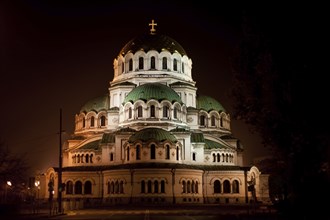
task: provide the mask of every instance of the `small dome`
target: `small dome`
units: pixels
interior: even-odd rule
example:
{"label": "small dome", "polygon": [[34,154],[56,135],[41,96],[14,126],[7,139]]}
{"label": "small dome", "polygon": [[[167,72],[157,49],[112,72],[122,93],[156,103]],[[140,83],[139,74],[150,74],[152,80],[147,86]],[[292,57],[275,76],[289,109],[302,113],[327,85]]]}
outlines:
{"label": "small dome", "polygon": [[216,100],[215,99],[208,96],[204,96],[200,95],[201,96],[197,96],[197,109],[202,109],[208,112],[212,110],[215,110],[219,112],[226,112],[226,111],[222,105]]}
{"label": "small dome", "polygon": [[169,132],[160,128],[147,128],[137,132],[130,137],[128,141],[129,143],[133,143],[137,141],[139,141],[146,142],[150,140],[159,142],[168,141],[172,142],[173,143],[177,142],[177,140],[175,136]]}
{"label": "small dome", "polygon": [[86,112],[86,113],[94,110],[94,111],[98,112],[102,110],[107,110],[108,108],[109,98],[108,94],[105,94],[105,95],[98,97],[95,98],[89,101],[84,105],[82,107],[80,110],[80,112]]}
{"label": "small dome", "polygon": [[142,100],[146,102],[151,99],[154,99],[159,101],[166,100],[170,101],[171,103],[175,102],[179,102],[182,103],[180,96],[172,89],[169,87],[160,83],[147,83],[133,89],[124,99],[124,103],[131,102],[133,103],[138,100]]}
{"label": "small dome", "polygon": [[165,35],[157,34],[145,34],[137,37],[131,40],[124,46],[120,52],[121,55],[124,56],[128,53],[130,52],[134,53],[141,50],[147,52],[151,50],[155,50],[159,52],[166,50],[172,53],[176,52],[182,55],[182,56],[187,54],[186,53],[182,46],[177,42],[173,39]]}

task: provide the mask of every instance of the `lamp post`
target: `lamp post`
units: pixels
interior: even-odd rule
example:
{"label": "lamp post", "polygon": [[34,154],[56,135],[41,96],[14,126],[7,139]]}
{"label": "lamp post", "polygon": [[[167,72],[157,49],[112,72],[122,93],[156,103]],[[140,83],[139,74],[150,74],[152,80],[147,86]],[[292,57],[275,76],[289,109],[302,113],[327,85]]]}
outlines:
{"label": "lamp post", "polygon": [[39,194],[40,186],[40,182],[38,179],[36,182],[35,180],[35,185],[37,189],[37,193],[36,204],[36,211],[38,214],[39,204]]}

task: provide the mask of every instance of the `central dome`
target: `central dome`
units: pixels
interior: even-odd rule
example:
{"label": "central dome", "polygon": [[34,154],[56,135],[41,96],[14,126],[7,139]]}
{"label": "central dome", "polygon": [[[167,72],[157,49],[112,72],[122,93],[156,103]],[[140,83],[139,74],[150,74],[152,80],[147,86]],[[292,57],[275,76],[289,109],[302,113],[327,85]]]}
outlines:
{"label": "central dome", "polygon": [[180,96],[172,89],[169,87],[160,83],[147,83],[133,89],[132,91],[128,93],[124,100],[124,103],[131,102],[133,103],[138,100],[142,100],[146,102],[147,101],[151,99],[154,99],[159,101],[166,100],[170,101],[171,103],[175,102],[179,102],[182,103]]}
{"label": "central dome", "polygon": [[173,143],[176,143],[177,141],[176,137],[174,135],[167,131],[160,128],[146,128],[139,131],[134,134],[129,138],[128,142],[133,143],[137,141],[147,142],[148,141],[159,141],[157,142],[169,141]]}
{"label": "central dome", "polygon": [[141,50],[147,52],[150,50],[155,50],[159,52],[166,50],[172,53],[176,52],[182,55],[187,55],[185,51],[181,45],[178,42],[171,38],[165,35],[157,34],[145,34],[137,37],[131,40],[124,46],[120,52],[121,55],[124,56],[128,53],[130,52],[134,53]]}

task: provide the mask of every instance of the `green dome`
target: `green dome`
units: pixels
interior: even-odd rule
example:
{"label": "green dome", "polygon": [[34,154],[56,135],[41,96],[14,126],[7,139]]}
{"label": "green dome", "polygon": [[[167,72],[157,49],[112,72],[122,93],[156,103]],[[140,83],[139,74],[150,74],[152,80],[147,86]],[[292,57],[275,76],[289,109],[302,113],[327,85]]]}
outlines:
{"label": "green dome", "polygon": [[155,50],[159,52],[166,50],[170,52],[171,53],[177,52],[182,55],[182,56],[187,54],[180,44],[173,39],[165,35],[157,34],[145,34],[137,37],[128,42],[122,49],[119,53],[123,56],[130,52],[134,53],[141,50],[147,52],[151,50]]}
{"label": "green dome", "polygon": [[89,101],[81,108],[80,112],[86,112],[86,113],[94,110],[94,111],[98,112],[102,110],[107,110],[108,108],[109,98],[108,94],[105,94],[105,95],[98,97],[95,98]]}
{"label": "green dome", "polygon": [[212,110],[215,110],[219,112],[226,112],[223,106],[216,100],[215,99],[208,96],[204,96],[200,95],[202,96],[197,96],[197,109],[202,109],[208,112]]}
{"label": "green dome", "polygon": [[172,89],[169,87],[160,83],[148,83],[142,85],[135,88],[130,92],[128,94],[125,98],[123,103],[131,102],[133,103],[138,100],[142,100],[146,102],[147,101],[151,99],[155,99],[159,101],[166,100],[170,101],[171,103],[175,102],[179,102],[182,103],[180,96]]}
{"label": "green dome", "polygon": [[147,128],[142,130],[141,130],[132,135],[129,139],[128,142],[133,143],[140,140],[140,141],[145,142],[149,141],[150,140],[160,142],[166,141],[167,140],[174,143],[178,141],[177,140],[175,136],[169,132],[165,130],[158,128]]}

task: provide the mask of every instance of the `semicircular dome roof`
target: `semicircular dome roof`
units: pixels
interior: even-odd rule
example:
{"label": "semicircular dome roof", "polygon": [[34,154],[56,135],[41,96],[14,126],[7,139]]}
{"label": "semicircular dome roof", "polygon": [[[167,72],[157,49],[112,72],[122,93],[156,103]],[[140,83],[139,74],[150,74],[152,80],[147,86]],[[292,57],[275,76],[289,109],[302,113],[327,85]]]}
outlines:
{"label": "semicircular dome roof", "polygon": [[218,101],[211,97],[202,95],[198,95],[200,96],[197,96],[197,109],[202,109],[208,112],[212,110],[215,110],[219,112],[226,112],[226,110],[224,108]]}
{"label": "semicircular dome roof", "polygon": [[152,127],[154,128],[146,128],[139,131],[134,134],[129,138],[128,142],[133,143],[139,140],[143,142],[146,142],[150,140],[159,142],[168,141],[169,141],[176,144],[177,140],[175,136],[169,132],[160,128],[156,128]]}
{"label": "semicircular dome roof", "polygon": [[165,35],[159,34],[144,34],[139,36],[138,36],[129,41],[122,49],[120,52],[121,55],[124,56],[129,52],[135,53],[136,52],[142,50],[146,52],[150,51],[151,50],[155,50],[159,52],[166,50],[170,52],[171,53],[177,52],[183,56],[183,55],[187,55],[185,51],[181,45],[178,42],[171,38]]}
{"label": "semicircular dome roof", "polygon": [[138,100],[142,100],[146,102],[147,101],[151,99],[154,99],[159,101],[166,100],[170,101],[171,103],[175,102],[179,102],[182,103],[182,101],[179,95],[171,88],[163,84],[159,83],[146,83],[135,88],[131,91],[127,95],[124,100],[124,103],[131,102],[133,103]]}
{"label": "semicircular dome roof", "polygon": [[85,113],[95,110],[93,111],[99,112],[99,111],[108,109],[109,98],[108,94],[105,94],[105,95],[98,97],[94,98],[90,100],[81,107],[80,112],[87,112]]}

